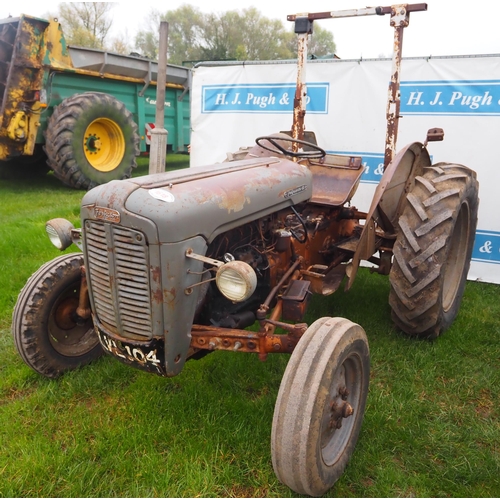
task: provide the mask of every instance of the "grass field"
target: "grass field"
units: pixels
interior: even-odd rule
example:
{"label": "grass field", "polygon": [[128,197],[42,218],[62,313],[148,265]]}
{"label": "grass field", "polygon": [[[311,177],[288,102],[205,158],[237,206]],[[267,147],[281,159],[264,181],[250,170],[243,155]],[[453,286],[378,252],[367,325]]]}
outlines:
{"label": "grass field", "polygon": [[[274,354],[263,364],[254,355],[216,352],[198,361],[188,362],[180,375],[169,380],[134,370],[108,357],[53,381],[40,376],[24,365],[15,349],[10,330],[12,312],[18,293],[28,278],[44,262],[59,255],[43,232],[46,219],[63,216],[78,225],[79,203],[83,193],[66,188],[50,175],[33,179],[18,172],[0,177],[0,497],[288,497],[297,495],[278,482],[273,473],[270,452],[271,421],[278,388],[288,357]],[[349,497],[500,497],[500,286],[468,282],[460,314],[450,330],[433,343],[406,339],[391,325],[388,301],[389,279],[361,270],[351,292],[313,298],[306,321],[310,323],[320,316],[344,316],[362,325],[368,334],[372,360],[370,390],[365,418],[358,445],[345,474],[327,495]],[[171,157],[167,167],[184,166],[186,157]],[[137,173],[147,173],[144,163]]]}

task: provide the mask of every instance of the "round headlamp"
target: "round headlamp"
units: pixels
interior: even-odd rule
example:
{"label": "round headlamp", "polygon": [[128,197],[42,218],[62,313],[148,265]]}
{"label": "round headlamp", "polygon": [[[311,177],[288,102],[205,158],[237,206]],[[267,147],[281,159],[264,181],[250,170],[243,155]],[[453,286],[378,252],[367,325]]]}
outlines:
{"label": "round headlamp", "polygon": [[248,299],[254,293],[257,283],[257,277],[253,268],[245,262],[241,261],[232,261],[224,264],[218,269],[216,276],[216,283],[218,288],[225,297],[234,302],[242,302]]}
{"label": "round headlamp", "polygon": [[48,236],[51,242],[54,246],[60,250],[64,250],[69,247],[72,243],[71,230],[75,228],[72,223],[62,218],[55,218],[47,222],[45,228]]}

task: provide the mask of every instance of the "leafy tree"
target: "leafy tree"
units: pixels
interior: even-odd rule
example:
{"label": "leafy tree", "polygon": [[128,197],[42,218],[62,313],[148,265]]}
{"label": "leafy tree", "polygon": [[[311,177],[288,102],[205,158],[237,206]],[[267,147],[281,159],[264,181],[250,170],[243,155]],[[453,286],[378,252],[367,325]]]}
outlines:
{"label": "leafy tree", "polygon": [[334,40],[333,33],[323,28],[317,23],[315,23],[313,29],[313,34],[312,34],[309,46],[309,54],[313,55],[317,57],[321,57],[335,54],[336,46]]}
{"label": "leafy tree", "polygon": [[112,20],[107,16],[114,5],[108,2],[68,2],[59,4],[59,17],[63,25],[64,32],[68,43],[90,48],[103,49],[106,37],[112,25]]}
{"label": "leafy tree", "polygon": [[221,15],[209,14],[204,16],[204,22],[200,31],[201,38],[200,42],[198,59],[206,60],[227,60],[236,58],[236,50],[235,46],[237,43],[237,34],[233,28],[236,18],[234,10]]}
{"label": "leafy tree", "polygon": [[245,49],[245,58],[249,60],[262,60],[285,59],[294,57],[294,52],[289,50],[287,42],[289,37],[285,28],[282,22],[278,20],[272,20],[262,16],[256,8],[253,7],[243,10],[240,20],[240,27],[239,32],[241,35],[241,44]]}
{"label": "leafy tree", "polygon": [[174,11],[171,11],[161,16],[161,20],[169,22],[169,60],[173,63],[182,64],[182,61],[199,58],[199,48],[201,41],[201,33],[204,22],[204,16],[200,10],[189,5],[184,5]]}
{"label": "leafy tree", "polygon": [[135,45],[138,50],[143,56],[154,60],[158,59],[159,35],[158,36],[159,30],[155,31],[140,31],[136,36],[135,41]]}
{"label": "leafy tree", "polygon": [[118,54],[128,55],[132,53],[132,48],[129,42],[130,36],[129,38],[128,34],[126,30],[124,34],[121,33],[117,36],[112,39],[108,47],[111,52],[120,53]]}
{"label": "leafy tree", "polygon": [[[135,40],[137,49],[146,57],[157,58],[159,24],[162,19],[169,22],[168,62],[172,64],[181,64],[185,61],[216,60],[267,60],[296,58],[296,37],[292,30],[287,29],[281,21],[265,18],[254,6],[240,11],[233,10],[222,13],[203,13],[198,9],[189,5],[184,5],[177,9],[168,11],[162,14],[158,11],[150,12],[148,29],[139,32]],[[310,52],[319,57],[336,51],[332,33],[315,26],[315,32],[312,39]]]}
{"label": "leafy tree", "polygon": [[[336,47],[333,35],[329,30],[323,28],[316,22],[313,26],[313,33],[310,38],[308,44],[308,55],[318,58],[335,54]],[[288,36],[287,48],[294,53],[294,57],[296,57],[297,47],[297,37],[293,31],[293,26]]]}
{"label": "leafy tree", "polygon": [[169,22],[168,41],[168,61],[172,64],[182,64],[184,60],[200,59],[200,44],[201,40],[200,35],[203,27],[204,17],[200,10],[189,5],[183,5],[175,10],[168,11],[163,14],[156,10],[152,11],[149,16],[149,24],[148,29],[139,31],[135,39],[136,48],[145,56],[157,60],[159,43],[159,29],[161,20]]}

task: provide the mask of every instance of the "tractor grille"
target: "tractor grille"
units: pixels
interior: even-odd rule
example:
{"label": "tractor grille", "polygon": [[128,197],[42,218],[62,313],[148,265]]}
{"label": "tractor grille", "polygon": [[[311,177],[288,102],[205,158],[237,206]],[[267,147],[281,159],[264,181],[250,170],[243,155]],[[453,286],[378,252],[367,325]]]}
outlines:
{"label": "tractor grille", "polygon": [[141,340],[152,337],[152,322],[150,292],[148,250],[145,237],[143,233],[112,224],[93,221],[87,221],[85,225],[85,247],[88,259],[87,272],[94,305],[94,309],[100,322],[112,332],[126,338]]}

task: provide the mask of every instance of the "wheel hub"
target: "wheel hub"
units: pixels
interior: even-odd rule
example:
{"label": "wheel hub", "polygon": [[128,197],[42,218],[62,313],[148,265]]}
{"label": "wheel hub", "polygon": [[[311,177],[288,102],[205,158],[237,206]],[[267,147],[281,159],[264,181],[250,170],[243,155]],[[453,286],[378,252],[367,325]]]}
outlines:
{"label": "wheel hub", "polygon": [[77,320],[76,312],[79,302],[79,288],[75,285],[71,285],[66,291],[62,293],[60,298],[54,305],[47,326],[50,341],[54,349],[60,354],[64,356],[78,356],[92,349],[98,341],[93,334],[92,323],[91,319],[81,322]]}
{"label": "wheel hub", "polygon": [[78,306],[78,300],[75,296],[64,300],[57,308],[55,312],[55,322],[58,328],[62,330],[69,330],[75,327],[74,315]]}
{"label": "wheel hub", "polygon": [[360,407],[360,392],[354,378],[360,370],[360,360],[356,355],[347,358],[333,375],[329,393],[323,407],[320,443],[323,463],[330,465],[335,464],[344,451],[351,438],[354,427],[359,415]]}
{"label": "wheel hub", "polygon": [[94,135],[90,135],[85,138],[85,143],[86,151],[90,154],[97,154],[100,150],[102,146],[102,144],[100,139],[101,138]]}
{"label": "wheel hub", "polygon": [[342,427],[342,423],[343,419],[347,418],[353,415],[354,411],[353,407],[347,402],[347,396],[349,395],[349,391],[344,387],[339,389],[340,402],[338,398],[332,399],[330,403],[330,412],[329,429],[339,429]]}

